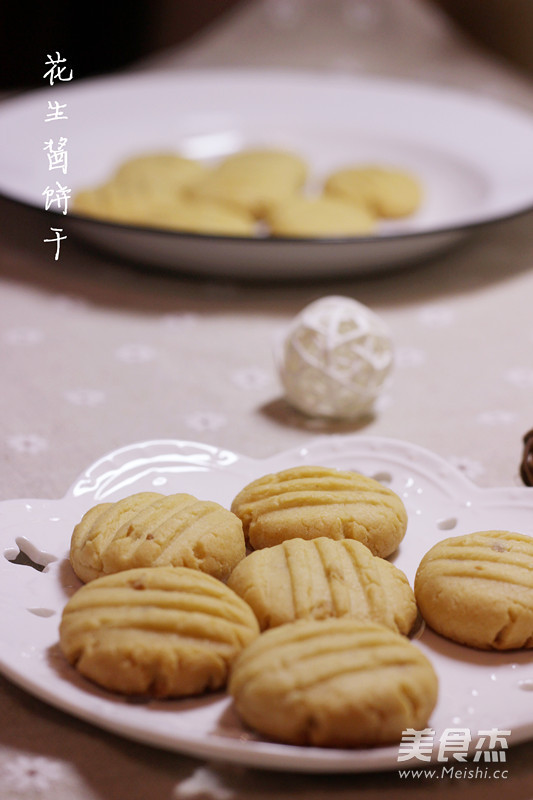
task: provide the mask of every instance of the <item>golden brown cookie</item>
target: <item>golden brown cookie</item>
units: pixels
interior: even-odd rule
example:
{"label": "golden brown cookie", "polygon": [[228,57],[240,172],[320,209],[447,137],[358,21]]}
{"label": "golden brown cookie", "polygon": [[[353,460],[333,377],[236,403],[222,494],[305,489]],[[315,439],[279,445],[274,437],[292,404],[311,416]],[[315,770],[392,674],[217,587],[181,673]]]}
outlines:
{"label": "golden brown cookie", "polygon": [[383,745],[399,741],[405,728],[424,729],[437,700],[438,680],[431,664],[418,647],[403,636],[375,623],[344,619],[299,621],[280,626],[263,633],[242,651],[234,663],[228,686],[229,693],[233,696],[237,713],[248,726],[273,739],[290,744],[350,748]]}
{"label": "golden brown cookie", "polygon": [[164,204],[155,204],[146,208],[145,215],[145,224],[157,227],[183,232],[222,236],[239,236],[250,237],[255,235],[255,221],[251,215],[244,210],[220,203],[204,200],[187,198]]}
{"label": "golden brown cookie", "polygon": [[117,223],[146,227],[168,229],[183,232],[230,236],[255,236],[255,222],[251,215],[243,210],[219,203],[188,198],[165,196],[163,192],[145,193],[133,191],[115,181],[111,181],[101,186],[79,192],[75,195],[72,208],[75,213]]}
{"label": "golden brown cookie", "polygon": [[330,617],[350,617],[363,621],[374,621],[405,635],[410,632],[417,617],[417,610],[413,591],[404,573],[388,561],[373,555],[368,548],[358,541],[345,539],[334,540],[324,536],[309,540],[289,539],[277,545],[252,552],[235,567],[227,584],[251,606],[258,619],[261,631],[301,619],[326,619]]}
{"label": "golden brown cookie", "polygon": [[208,169],[199,161],[187,158],[173,152],[155,152],[134,156],[121,163],[113,177],[113,181],[117,184],[126,192],[146,197],[152,195],[167,198],[176,198],[186,189],[204,177],[208,173]]}
{"label": "golden brown cookie", "polygon": [[422,197],[421,185],[415,176],[406,171],[379,166],[368,165],[341,169],[329,176],[325,184],[325,194],[365,207],[378,217],[389,218],[405,217],[414,213],[420,205]]}
{"label": "golden brown cookie", "polygon": [[364,236],[372,235],[376,229],[376,218],[364,206],[360,208],[332,197],[323,196],[313,197],[295,196],[273,206],[266,216],[272,235],[279,237],[316,238]]}
{"label": "golden brown cookie", "polygon": [[194,695],[224,687],[233,661],[242,648],[252,641],[259,633],[257,622],[249,606],[222,582],[202,572],[182,567],[154,567],[129,570],[94,580],[77,590],[64,607],[60,627],[60,647],[67,660],[85,677],[109,690],[123,694],[171,697]]}
{"label": "golden brown cookie", "polygon": [[299,155],[281,150],[265,149],[252,149],[239,152],[224,159],[210,171],[207,176],[192,187],[190,194],[194,197],[228,204],[251,213],[256,218],[262,218],[272,204],[291,196],[303,186],[307,173],[307,167],[304,161]]}
{"label": "golden brown cookie", "polygon": [[147,200],[144,196],[126,191],[113,181],[111,180],[101,185],[81,190],[74,195],[72,205],[72,211],[77,214],[115,223],[131,225],[142,225],[147,224],[147,217],[150,213],[147,209]]}
{"label": "golden brown cookie", "polygon": [[189,494],[175,494],[166,496],[156,492],[141,492],[112,503],[102,503],[90,509],[75,527],[71,539],[70,558],[73,569],[81,580],[86,582],[105,575],[132,568],[150,566],[185,566],[208,573],[224,581],[239,561],[245,556],[245,542],[241,522],[233,513],[214,502],[199,500]]}
{"label": "golden brown cookie", "polygon": [[420,612],[428,625],[443,636],[462,644],[482,649],[506,650],[533,647],[533,538],[513,532],[497,530],[479,532],[448,538],[436,544],[422,558],[415,577],[414,590]]}
{"label": "golden brown cookie", "polygon": [[233,500],[231,509],[242,521],[245,534],[253,550],[271,546],[291,538],[312,539],[321,536],[337,539],[354,539],[363,543],[376,555],[386,557],[396,550],[406,531],[407,513],[400,497],[374,479],[352,472],[317,466],[304,466],[289,469],[265,476],[246,485]]}

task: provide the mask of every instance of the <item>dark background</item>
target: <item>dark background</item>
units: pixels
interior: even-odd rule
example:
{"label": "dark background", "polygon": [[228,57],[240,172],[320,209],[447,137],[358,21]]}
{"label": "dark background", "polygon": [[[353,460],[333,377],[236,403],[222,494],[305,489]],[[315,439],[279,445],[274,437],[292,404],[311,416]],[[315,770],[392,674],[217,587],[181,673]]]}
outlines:
{"label": "dark background", "polygon": [[[55,0],[51,4],[26,0],[6,0],[0,6],[0,51],[1,55],[0,90],[7,91],[42,87],[46,56],[59,51],[73,69],[75,79],[113,72],[127,66],[138,59],[187,42],[221,17],[254,0],[126,0],[93,0],[89,3],[72,0]],[[533,0],[424,0],[438,4],[470,37],[533,77]]]}
{"label": "dark background", "polygon": [[76,79],[112,72],[128,65],[140,58],[186,41],[235,7],[250,0],[126,0],[93,0],[89,3],[72,0],[55,0],[51,3],[22,0],[5,0],[0,6],[0,90],[12,90],[42,87],[47,53],[55,56],[56,50],[66,59]]}

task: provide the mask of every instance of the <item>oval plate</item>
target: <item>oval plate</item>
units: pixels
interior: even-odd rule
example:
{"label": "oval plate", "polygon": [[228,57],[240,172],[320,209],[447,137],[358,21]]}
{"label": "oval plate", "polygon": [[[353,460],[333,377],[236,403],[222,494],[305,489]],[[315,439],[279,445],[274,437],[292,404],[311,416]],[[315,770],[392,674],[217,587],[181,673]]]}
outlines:
{"label": "oval plate", "polygon": [[[384,225],[378,236],[351,238],[307,239],[208,236],[115,224],[80,217],[52,203],[66,229],[103,251],[144,264],[193,273],[260,280],[364,274],[388,270],[420,260],[450,247],[474,228],[533,208],[533,116],[482,96],[419,83],[335,75],[276,71],[193,70],[171,73],[144,73],[67,82],[38,90],[7,101],[0,106],[0,139],[7,144],[0,152],[0,194],[41,209],[45,203],[43,191],[58,179],[73,192],[105,180],[123,159],[142,153],[168,148],[208,163],[246,147],[280,147],[294,150],[307,159],[312,177],[310,189],[317,189],[328,172],[347,165],[371,162],[402,167],[418,175],[426,192],[421,210],[411,218]],[[67,137],[68,173],[50,169],[43,143],[59,136]],[[66,119],[47,124],[48,100],[64,103]]]}

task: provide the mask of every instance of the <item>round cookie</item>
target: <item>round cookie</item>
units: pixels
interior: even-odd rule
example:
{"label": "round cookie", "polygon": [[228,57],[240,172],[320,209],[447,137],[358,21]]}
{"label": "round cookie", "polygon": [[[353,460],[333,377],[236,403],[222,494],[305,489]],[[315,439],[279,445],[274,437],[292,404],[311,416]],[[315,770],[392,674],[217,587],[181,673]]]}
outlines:
{"label": "round cookie", "polygon": [[146,223],[161,228],[166,228],[181,232],[197,233],[209,235],[250,237],[255,235],[255,221],[252,216],[243,209],[206,200],[194,199],[187,198],[147,208]]}
{"label": "round cookie", "polygon": [[142,196],[153,195],[165,198],[176,198],[183,190],[188,188],[207,174],[208,170],[201,162],[186,158],[176,153],[170,152],[157,152],[144,154],[132,157],[122,163],[115,172],[113,180],[124,191]]}
{"label": "round cookie", "polygon": [[230,204],[251,213],[255,218],[261,218],[272,205],[294,194],[303,184],[307,175],[307,166],[303,159],[293,153],[281,150],[259,149],[251,149],[239,152],[226,158],[213,168],[205,178],[194,185],[191,190],[191,195],[197,198]]}
{"label": "round cookie", "polygon": [[498,530],[478,532],[449,538],[439,542],[424,555],[417,570],[414,585],[415,596],[421,613],[427,624],[438,633],[456,642],[481,649],[507,650],[533,647],[533,538],[513,532]]}
{"label": "round cookie", "polygon": [[111,691],[127,694],[160,697],[183,697],[225,687],[231,665],[239,652],[259,634],[257,622],[249,606],[217,579],[196,570],[177,567],[153,567],[130,570],[96,579],[77,590],[64,607],[60,627],[60,647],[67,660],[86,678]]}
{"label": "round cookie", "polygon": [[421,202],[422,196],[421,186],[416,178],[409,173],[401,170],[369,165],[342,169],[330,175],[326,181],[324,190],[326,194],[365,207],[378,217],[389,218],[396,218],[411,215],[417,210]]}
{"label": "round cookie", "polygon": [[252,552],[235,567],[227,584],[252,607],[262,631],[301,619],[326,619],[332,617],[349,617],[364,621],[375,621],[406,636],[411,630],[418,615],[413,591],[404,573],[387,560],[372,555],[366,546],[355,540],[335,540],[324,537],[309,540],[289,539],[280,544]]}
{"label": "round cookie", "polygon": [[266,218],[272,235],[278,237],[295,237],[299,238],[368,236],[374,234],[376,227],[376,218],[364,207],[360,207],[326,196],[311,197],[295,196],[273,206],[267,214]]}
{"label": "round cookie", "polygon": [[189,494],[175,494],[166,496],[155,492],[142,492],[127,497],[114,503],[103,503],[92,507],[75,527],[71,538],[70,559],[74,571],[82,581],[87,582],[104,575],[138,567],[185,566],[208,573],[224,581],[239,561],[245,556],[245,542],[241,522],[233,513],[213,501],[202,501]]}
{"label": "round cookie", "polygon": [[344,619],[329,619],[324,621],[308,620],[286,624],[263,633],[242,651],[234,663],[228,685],[237,713],[248,726],[273,739],[290,744],[350,748],[384,745],[399,741],[405,728],[424,729],[437,700],[438,680],[431,664],[418,647],[403,636],[375,623]]}
{"label": "round cookie", "polygon": [[138,225],[146,224],[147,214],[147,201],[143,196],[126,191],[113,181],[95,187],[82,190],[76,193],[73,198],[72,209],[74,213],[95,218],[100,220],[122,224]]}
{"label": "round cookie", "polygon": [[185,199],[179,196],[173,197],[158,193],[144,193],[132,191],[115,181],[111,181],[104,185],[79,192],[73,199],[73,212],[112,222],[194,233],[204,233],[210,235],[243,236],[255,236],[255,221],[247,212],[224,204],[208,201]]}
{"label": "round cookie", "polygon": [[253,549],[273,546],[291,538],[312,539],[321,536],[337,539],[354,539],[366,545],[374,555],[386,557],[396,550],[406,531],[407,514],[403,503],[398,495],[374,479],[352,472],[317,466],[303,466],[292,468],[264,476],[245,486],[233,500],[231,510],[242,520],[244,533]]}

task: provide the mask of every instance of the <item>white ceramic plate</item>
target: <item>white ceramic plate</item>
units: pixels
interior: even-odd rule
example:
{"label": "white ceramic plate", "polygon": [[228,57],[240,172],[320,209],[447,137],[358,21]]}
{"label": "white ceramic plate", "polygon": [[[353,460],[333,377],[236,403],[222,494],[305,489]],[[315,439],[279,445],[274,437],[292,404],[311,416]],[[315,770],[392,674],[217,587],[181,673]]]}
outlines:
{"label": "white ceramic plate", "polygon": [[[62,608],[79,583],[67,559],[72,528],[86,510],[97,502],[115,500],[137,491],[186,492],[227,505],[245,483],[266,473],[300,464],[320,464],[363,472],[387,484],[403,498],[409,515],[408,531],[394,562],[412,579],[421,557],[438,539],[482,529],[509,529],[533,535],[533,491],[526,488],[483,490],[475,487],[449,465],[425,450],[395,440],[355,436],[325,439],[265,460],[255,460],[203,444],[165,440],[140,443],[116,451],[95,463],[74,484],[62,500],[13,500],[0,503],[0,669],[5,675],[34,695],[76,716],[131,739],[204,758],[224,760],[262,768],[316,772],[355,772],[427,765],[417,761],[398,762],[398,746],[353,751],[289,746],[268,742],[241,727],[228,698],[222,694],[182,701],[130,702],[92,686],[65,662],[58,648],[58,627]],[[486,653],[455,645],[426,630],[414,641],[429,656],[440,678],[439,702],[429,723],[435,732],[434,758],[438,758],[438,739],[446,728],[469,728],[474,748],[478,731],[495,728],[512,732],[506,741],[514,743],[533,737],[533,666],[531,652]],[[42,571],[12,561],[21,552],[45,567]]]}
{"label": "white ceramic plate", "polygon": [[[533,116],[485,97],[423,84],[325,74],[254,71],[209,70],[143,74],[59,83],[6,102],[0,107],[0,194],[43,209],[43,191],[57,180],[74,191],[104,180],[123,159],[143,152],[171,148],[208,162],[245,147],[266,146],[292,148],[307,158],[316,185],[331,170],[354,163],[375,162],[411,169],[423,182],[426,194],[422,209],[410,219],[386,225],[378,237],[313,240],[204,236],[138,228],[61,215],[66,235],[71,231],[103,250],[145,264],[195,273],[259,279],[307,277],[375,272],[396,267],[433,255],[457,242],[473,228],[533,208]],[[68,174],[49,169],[43,142],[67,136]],[[66,121],[46,122],[48,99],[65,104]]]}

